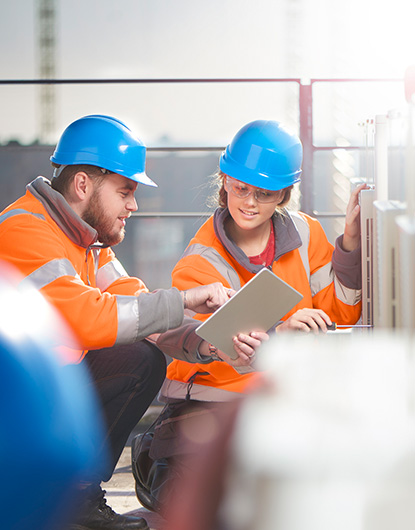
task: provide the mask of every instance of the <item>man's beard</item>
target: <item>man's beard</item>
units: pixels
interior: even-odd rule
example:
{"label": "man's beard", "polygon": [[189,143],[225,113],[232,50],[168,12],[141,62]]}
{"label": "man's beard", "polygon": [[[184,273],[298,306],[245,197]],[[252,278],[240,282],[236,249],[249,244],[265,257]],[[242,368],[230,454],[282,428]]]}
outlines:
{"label": "man's beard", "polygon": [[124,227],[117,232],[113,231],[114,221],[109,218],[101,204],[99,188],[93,190],[94,191],[82,216],[82,219],[97,231],[98,235],[98,241],[106,246],[113,246],[119,244],[124,238],[125,232]]}

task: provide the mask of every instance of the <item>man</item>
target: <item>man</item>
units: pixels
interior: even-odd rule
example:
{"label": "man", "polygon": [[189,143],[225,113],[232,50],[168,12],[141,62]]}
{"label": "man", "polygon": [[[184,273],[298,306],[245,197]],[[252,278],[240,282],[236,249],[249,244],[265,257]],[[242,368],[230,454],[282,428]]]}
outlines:
{"label": "man", "polygon": [[[80,484],[83,508],[73,528],[79,530],[142,530],[148,528],[145,519],[118,515],[107,505],[100,482],[109,480],[130,433],[155,397],[164,379],[166,367],[165,359],[158,346],[170,355],[189,362],[211,362],[212,348],[195,335],[194,330],[198,322],[183,315],[186,308],[198,313],[212,312],[225,302],[233,292],[217,283],[182,291],[173,288],[150,293],[142,281],[127,275],[111,248],[123,240],[126,221],[137,206],[134,194],[139,183],[157,186],[145,173],[146,148],[124,123],[110,116],[90,115],[76,120],[65,129],[51,158],[55,170],[52,182],[41,176],[29,184],[25,195],[5,209],[0,215],[0,258],[13,264],[21,271],[26,281],[31,282],[61,313],[76,337],[81,350],[75,350],[67,344],[60,344],[60,353],[72,362],[81,362],[87,365],[102,406],[106,437],[96,450],[102,453],[103,468]],[[240,356],[235,362],[221,352],[212,353],[234,366],[249,365],[260,340],[254,337],[242,335],[235,338],[235,348]]]}

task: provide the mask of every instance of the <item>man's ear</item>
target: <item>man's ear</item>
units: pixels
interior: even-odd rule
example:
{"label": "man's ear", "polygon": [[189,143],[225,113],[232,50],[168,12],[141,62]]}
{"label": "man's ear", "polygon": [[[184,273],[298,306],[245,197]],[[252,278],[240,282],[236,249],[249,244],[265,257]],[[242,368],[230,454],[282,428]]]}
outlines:
{"label": "man's ear", "polygon": [[93,189],[93,183],[89,176],[84,171],[80,171],[75,174],[73,181],[73,187],[74,199],[78,202],[83,202],[86,200],[88,200]]}

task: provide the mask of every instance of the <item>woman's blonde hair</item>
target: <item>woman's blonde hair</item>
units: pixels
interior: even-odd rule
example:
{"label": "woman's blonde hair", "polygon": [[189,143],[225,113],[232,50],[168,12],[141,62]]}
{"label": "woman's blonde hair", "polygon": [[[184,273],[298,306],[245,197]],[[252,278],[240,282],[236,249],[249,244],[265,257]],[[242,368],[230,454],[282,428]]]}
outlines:
{"label": "woman's blonde hair", "polygon": [[[218,207],[225,208],[227,207],[227,201],[228,193],[226,190],[224,185],[225,179],[228,175],[219,170],[212,176],[213,180],[213,183],[216,188],[215,192],[209,199],[208,206],[214,208]],[[290,202],[293,185],[292,185],[284,189],[284,195],[280,203],[276,207],[277,212],[283,215],[286,207]]]}

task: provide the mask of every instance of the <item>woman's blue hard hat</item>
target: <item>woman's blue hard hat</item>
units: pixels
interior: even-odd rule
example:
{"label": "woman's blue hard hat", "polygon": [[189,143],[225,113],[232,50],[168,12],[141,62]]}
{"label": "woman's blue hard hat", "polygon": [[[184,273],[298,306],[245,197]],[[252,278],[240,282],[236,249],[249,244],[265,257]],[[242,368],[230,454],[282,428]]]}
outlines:
{"label": "woman's blue hard hat", "polygon": [[267,190],[275,191],[286,188],[300,181],[303,152],[301,141],[298,136],[287,129],[279,122],[270,120],[257,120],[249,123],[240,129],[220,157],[219,167],[222,172],[244,183]]}

